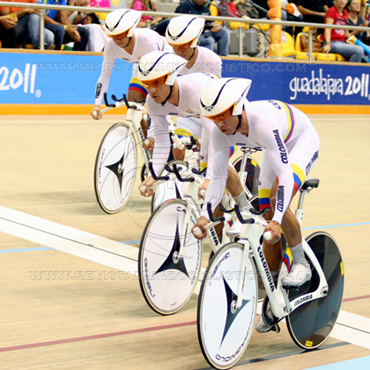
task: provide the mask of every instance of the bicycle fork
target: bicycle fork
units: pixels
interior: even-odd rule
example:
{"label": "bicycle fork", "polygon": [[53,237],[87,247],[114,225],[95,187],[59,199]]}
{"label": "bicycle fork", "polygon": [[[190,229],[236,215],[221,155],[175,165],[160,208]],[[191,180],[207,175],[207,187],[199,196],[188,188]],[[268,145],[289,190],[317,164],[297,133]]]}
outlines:
{"label": "bicycle fork", "polygon": [[[145,140],[144,134],[140,124],[143,117],[143,114],[141,110],[130,110],[127,112],[127,116],[126,121],[131,123],[131,127],[135,128],[133,132],[136,138],[136,142],[140,146],[143,158],[146,166],[148,166],[148,164],[151,159],[149,151],[143,148],[143,147],[139,144],[144,142]],[[138,124],[136,123],[139,122]]]}

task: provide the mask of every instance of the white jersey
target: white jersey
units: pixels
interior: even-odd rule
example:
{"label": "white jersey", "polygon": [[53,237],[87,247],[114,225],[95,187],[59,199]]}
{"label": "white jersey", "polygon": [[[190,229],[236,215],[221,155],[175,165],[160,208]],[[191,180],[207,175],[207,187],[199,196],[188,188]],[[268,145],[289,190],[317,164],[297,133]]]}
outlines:
{"label": "white jersey", "polygon": [[180,76],[189,74],[194,73],[212,73],[221,78],[222,68],[222,61],[220,57],[215,53],[209,49],[201,46],[197,46],[198,52],[197,58],[194,64],[191,68],[183,67],[179,74]]}
{"label": "white jersey", "polygon": [[134,30],[135,38],[135,45],[132,54],[127,53],[122,47],[116,45],[112,39],[109,39],[104,50],[104,57],[102,67],[102,71],[96,86],[95,105],[100,105],[104,95],[107,92],[109,85],[110,76],[114,67],[115,60],[120,59],[130,63],[135,63],[133,70],[133,76],[137,77],[137,64],[141,57],[153,51],[157,51],[158,50],[173,53],[173,49],[167,42],[165,38],[161,36],[156,32],[147,28],[137,28]]}
{"label": "white jersey", "polygon": [[[202,136],[201,156],[201,160],[205,158],[205,154],[208,149],[208,133],[212,128],[213,123],[204,117],[200,115],[200,95],[203,88],[213,80],[218,77],[214,75],[203,73],[194,73],[186,76],[178,77],[177,81],[179,88],[179,105],[175,106],[167,102],[164,105],[155,103],[149,94],[146,100],[147,109],[152,121],[148,136],[155,138],[155,144],[153,152],[153,164],[155,173],[160,174],[166,164],[170,150],[170,142],[168,132],[168,125],[166,116],[173,116],[189,118],[187,130],[195,136]],[[202,135],[195,134],[198,130]]]}
{"label": "white jersey", "polygon": [[[250,102],[246,100],[244,106],[247,116],[249,129],[248,136],[238,133],[229,136],[222,133],[217,126],[213,124],[209,145],[207,177],[212,178],[206,193],[205,203],[212,200],[213,209],[221,200],[225,188],[227,175],[227,167],[229,155],[229,147],[234,145],[254,148],[259,147],[264,149],[262,159],[259,190],[270,190],[275,179],[279,178],[279,185],[274,215],[273,219],[281,224],[283,216],[290,202],[293,193],[293,189],[296,185],[300,187],[309,171],[316,162],[320,145],[319,138],[312,124],[306,115],[297,109],[287,104],[271,100]],[[208,217],[207,212],[202,212],[202,216]]]}

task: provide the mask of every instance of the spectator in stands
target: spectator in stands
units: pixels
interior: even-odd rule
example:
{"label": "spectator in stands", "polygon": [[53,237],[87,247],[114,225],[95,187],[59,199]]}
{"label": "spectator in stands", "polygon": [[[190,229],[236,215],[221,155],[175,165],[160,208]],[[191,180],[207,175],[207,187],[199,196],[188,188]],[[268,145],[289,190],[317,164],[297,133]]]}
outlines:
{"label": "spectator in stands", "polygon": [[[13,15],[16,20],[15,33],[16,43],[23,44],[31,43],[35,49],[39,47],[39,10],[29,8],[7,7],[0,7],[0,15]],[[45,45],[46,49],[55,49],[54,40],[54,36],[52,32],[48,30],[44,30],[44,35]],[[8,0],[13,2],[36,3],[36,0]]]}
{"label": "spectator in stands", "polygon": [[[86,28],[89,32],[89,37],[88,42],[86,47],[86,51],[101,52],[104,48],[109,39],[107,35],[106,35],[97,15],[92,12],[86,12],[68,11],[67,14],[71,23],[80,27]],[[90,6],[89,0],[68,0],[68,4],[71,6],[81,6],[86,7]]]}
{"label": "spectator in stands", "polygon": [[[89,31],[83,27],[79,27],[75,25],[71,24],[66,11],[59,11],[55,10],[47,9],[45,15],[45,27],[53,32],[55,37],[55,49],[60,50],[63,43],[65,44],[74,41],[73,51],[85,51],[89,38]],[[67,5],[67,0],[45,0],[47,4],[56,5]],[[37,2],[41,3],[45,2],[42,0],[37,0]],[[59,21],[55,20],[58,19]]]}
{"label": "spectator in stands", "polygon": [[[131,3],[130,8],[135,10],[142,11],[150,11],[154,12],[157,11],[155,4],[150,0],[133,0]],[[137,27],[141,27],[142,28],[147,27],[147,21],[150,21],[150,25],[153,26],[155,25],[163,19],[162,17],[154,17],[154,18],[150,16],[142,16],[140,21]]]}
{"label": "spectator in stands", "polygon": [[[323,52],[339,54],[349,59],[350,62],[355,62],[360,63],[362,59],[363,51],[362,47],[346,43],[346,39],[351,36],[349,30],[336,29],[332,29],[326,28],[324,32],[325,38],[325,44],[323,48]],[[338,25],[348,25],[348,12],[345,8],[348,0],[334,0],[334,6],[330,8],[326,13],[325,20],[325,24]]]}
{"label": "spectator in stands", "polygon": [[4,16],[0,16],[0,40],[2,45],[0,46],[3,48],[14,48],[15,46],[15,34],[16,36],[15,28],[17,24],[13,19],[6,15]]}
{"label": "spectator in stands", "polygon": [[[365,15],[366,11],[366,4],[367,6],[366,0],[348,0],[347,6],[348,10],[348,17],[349,25],[360,26],[367,26],[364,22]],[[367,39],[366,32],[361,32],[357,31],[353,30],[355,31],[350,32],[350,34],[356,36],[356,38],[365,43],[367,43]]]}
{"label": "spectator in stands", "polygon": [[333,0],[296,0],[297,7],[299,11],[303,16],[303,22],[314,23],[324,23],[325,14],[329,8],[333,6]]}
{"label": "spectator in stands", "polygon": [[[217,42],[217,54],[221,56],[228,56],[228,30],[216,22],[207,21],[203,32],[199,39],[199,45],[206,47],[215,52],[215,45]],[[186,0],[178,6],[175,11],[177,13],[191,14],[202,15],[211,15],[209,8],[205,4],[208,0]]]}

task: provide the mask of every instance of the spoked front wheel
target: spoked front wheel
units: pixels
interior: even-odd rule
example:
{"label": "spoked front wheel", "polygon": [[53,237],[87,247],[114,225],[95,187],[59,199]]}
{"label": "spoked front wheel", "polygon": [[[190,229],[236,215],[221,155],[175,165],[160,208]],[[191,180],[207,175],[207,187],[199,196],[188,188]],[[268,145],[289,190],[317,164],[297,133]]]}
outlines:
{"label": "spoked front wheel", "polygon": [[[287,326],[290,334],[293,340],[298,346],[307,350],[315,349],[323,343],[330,334],[335,324],[339,314],[343,297],[344,281],[344,272],[342,258],[336,242],[328,233],[322,232],[315,232],[305,239],[315,254],[322,268],[329,287],[328,295],[320,299],[312,301],[302,305],[291,313],[287,318]],[[316,290],[319,284],[319,277],[315,269],[313,270],[311,281],[303,285],[295,295],[296,296],[308,293]],[[289,298],[292,298],[290,293]]]}
{"label": "spoked front wheel", "polygon": [[[189,300],[196,286],[201,268],[202,244],[200,240],[195,239],[191,231],[197,220],[196,215],[192,212],[188,226],[184,229],[186,209],[186,202],[175,198],[163,204],[151,215],[145,228],[140,244],[138,264],[140,286],[144,297],[149,306],[156,312],[163,315],[170,315],[180,310]],[[184,245],[181,258],[179,258],[180,244]]]}
{"label": "spoked front wheel", "polygon": [[[241,268],[243,256],[243,245],[233,242],[225,245],[215,255],[208,266],[202,283],[198,301],[197,322],[198,337],[201,349],[205,358],[210,365],[217,369],[228,369],[238,362],[248,345],[254,326],[257,304],[257,293],[256,270],[249,253],[245,270],[242,274]],[[241,308],[235,309],[240,284],[244,285]]]}
{"label": "spoked front wheel", "polygon": [[130,195],[136,176],[137,162],[137,158],[135,142],[133,136],[129,132],[129,128],[121,123],[115,123],[107,132],[101,142],[96,158],[94,172],[94,187],[97,200],[99,205],[103,211],[109,214],[113,214],[118,212],[123,209]]}

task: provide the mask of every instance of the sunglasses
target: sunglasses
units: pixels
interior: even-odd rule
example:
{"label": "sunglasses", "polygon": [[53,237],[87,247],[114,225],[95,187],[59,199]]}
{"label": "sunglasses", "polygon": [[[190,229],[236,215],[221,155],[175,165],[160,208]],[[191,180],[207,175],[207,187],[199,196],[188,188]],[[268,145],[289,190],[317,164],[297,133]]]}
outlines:
{"label": "sunglasses", "polygon": [[190,47],[194,40],[191,40],[191,41],[181,44],[175,44],[169,43],[169,45],[176,49],[181,50],[185,50],[189,48],[190,48]]}
{"label": "sunglasses", "polygon": [[161,86],[165,84],[167,81],[170,74],[171,73],[169,73],[164,76],[155,79],[149,80],[141,81],[144,86],[148,88],[149,87],[156,88]]}
{"label": "sunglasses", "polygon": [[224,111],[215,115],[211,116],[210,116],[205,117],[211,120],[211,121],[220,122],[221,122],[232,116],[235,104],[232,105],[232,106],[228,108]]}
{"label": "sunglasses", "polygon": [[121,40],[127,37],[129,30],[124,31],[123,33],[116,35],[108,35],[110,38],[118,40]]}

